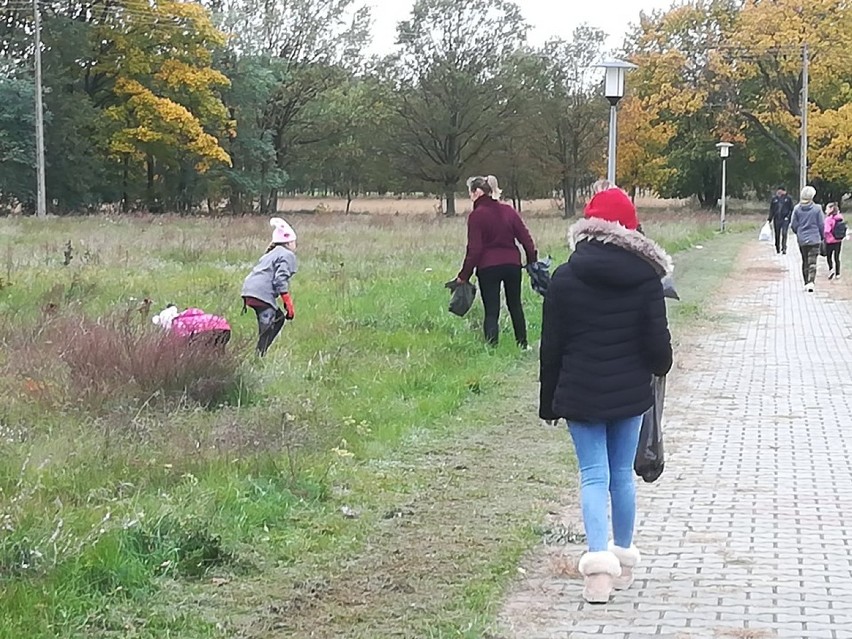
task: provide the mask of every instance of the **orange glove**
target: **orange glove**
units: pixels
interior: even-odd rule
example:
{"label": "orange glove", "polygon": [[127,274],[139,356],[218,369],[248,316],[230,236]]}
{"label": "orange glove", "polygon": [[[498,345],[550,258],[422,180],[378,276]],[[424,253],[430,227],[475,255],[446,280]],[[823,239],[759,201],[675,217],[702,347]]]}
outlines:
{"label": "orange glove", "polygon": [[281,299],[285,307],[286,311],[286,320],[293,320],[295,317],[295,311],[293,301],[291,296],[289,292],[281,294]]}

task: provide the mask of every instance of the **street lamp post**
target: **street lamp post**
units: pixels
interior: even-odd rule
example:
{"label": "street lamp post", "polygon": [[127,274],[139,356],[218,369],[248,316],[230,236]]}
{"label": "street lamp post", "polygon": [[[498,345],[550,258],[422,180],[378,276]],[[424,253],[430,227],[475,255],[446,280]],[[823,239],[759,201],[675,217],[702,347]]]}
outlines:
{"label": "street lamp post", "polygon": [[616,184],[616,150],[617,128],[617,105],[625,93],[625,75],[628,70],[637,68],[635,64],[617,59],[611,59],[601,63],[597,66],[605,69],[605,96],[610,103],[610,115],[608,149],[607,179],[612,184]]}
{"label": "street lamp post", "polygon": [[721,142],[715,145],[718,148],[722,162],[722,175],[721,198],[720,231],[725,232],[726,218],[726,162],[730,152],[730,149],[733,145],[727,142]]}

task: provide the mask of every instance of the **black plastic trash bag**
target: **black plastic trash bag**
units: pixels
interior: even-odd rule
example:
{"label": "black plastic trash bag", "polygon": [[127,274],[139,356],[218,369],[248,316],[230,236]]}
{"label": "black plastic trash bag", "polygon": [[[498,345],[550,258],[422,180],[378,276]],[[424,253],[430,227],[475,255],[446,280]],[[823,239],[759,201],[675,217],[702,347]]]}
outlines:
{"label": "black plastic trash bag", "polygon": [[462,317],[466,315],[473,305],[476,295],[477,287],[468,282],[460,282],[453,280],[444,285],[453,292],[449,304],[449,311],[457,316]]}
{"label": "black plastic trash bag", "polygon": [[546,294],[550,281],[550,275],[549,271],[553,259],[549,256],[546,260],[540,260],[525,267],[530,277],[531,286],[533,290],[543,296]]}
{"label": "black plastic trash bag", "polygon": [[673,277],[670,275],[665,275],[661,281],[663,286],[664,292],[664,297],[670,298],[676,300],[681,300],[675,288]]}
{"label": "black plastic trash bag", "polygon": [[654,376],[652,382],[652,386],[654,397],[654,403],[652,407],[643,417],[638,447],[634,463],[634,472],[647,483],[651,483],[657,480],[663,472],[665,464],[663,440],[662,419],[666,381],[665,377]]}

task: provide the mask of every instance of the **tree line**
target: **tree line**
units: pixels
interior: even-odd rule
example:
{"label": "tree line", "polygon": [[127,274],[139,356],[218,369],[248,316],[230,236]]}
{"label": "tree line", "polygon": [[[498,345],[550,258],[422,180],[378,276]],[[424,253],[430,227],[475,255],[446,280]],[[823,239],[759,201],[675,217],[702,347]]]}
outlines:
{"label": "tree line", "polygon": [[[159,0],[41,0],[48,206],[55,213],[101,210],[106,204],[123,210],[252,212],[273,213],[282,194],[332,192],[351,200],[361,194],[426,192],[442,196],[444,213],[455,214],[455,196],[470,171],[501,175],[507,195],[516,200],[557,195],[566,217],[576,212],[578,195],[605,169],[608,106],[595,64],[608,55],[602,30],[583,24],[568,37],[531,47],[519,7],[508,0],[416,0],[409,17],[397,26],[396,47],[386,56],[368,56],[372,16],[354,0],[205,0],[204,4]],[[811,57],[811,174],[822,192],[838,196],[852,185],[852,74],[848,3],[841,0],[701,0],[642,16],[618,53],[640,65],[628,78],[629,96],[620,104],[618,181],[629,190],[648,189],[667,197],[696,197],[703,205],[715,206],[720,189],[716,144],[721,138],[736,144],[729,166],[729,188],[734,194],[765,193],[779,181],[797,182],[802,45],[808,43]],[[32,4],[24,0],[0,0],[0,207],[32,209],[35,190],[33,40]]]}

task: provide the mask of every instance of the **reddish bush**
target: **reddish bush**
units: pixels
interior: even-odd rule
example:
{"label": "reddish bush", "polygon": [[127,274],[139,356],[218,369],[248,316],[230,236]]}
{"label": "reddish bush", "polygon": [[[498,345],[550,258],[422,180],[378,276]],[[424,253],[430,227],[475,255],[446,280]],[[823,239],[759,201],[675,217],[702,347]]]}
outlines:
{"label": "reddish bush", "polygon": [[227,402],[237,395],[241,385],[240,362],[234,349],[198,341],[190,342],[148,326],[137,319],[102,318],[96,321],[66,313],[45,318],[39,326],[26,334],[6,335],[7,369],[11,366],[18,377],[64,388],[66,399],[92,409],[119,405],[187,401],[207,407]]}

